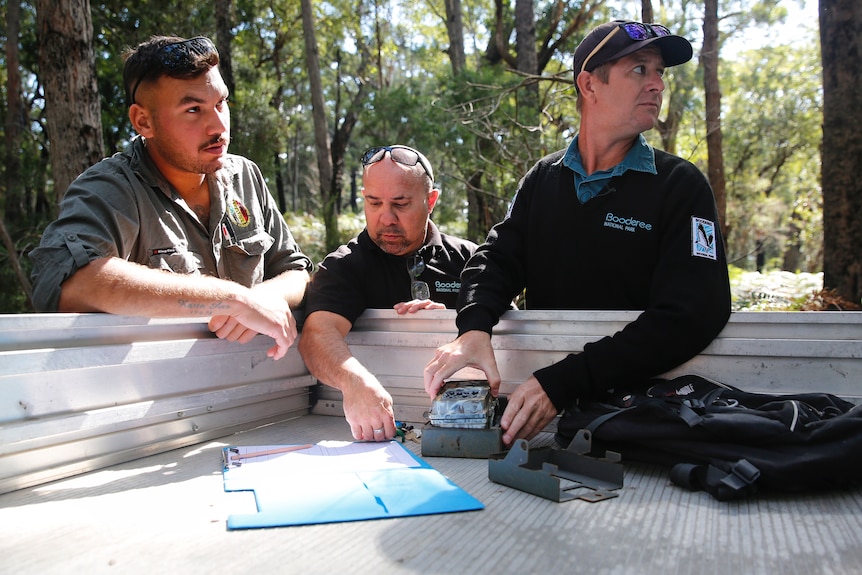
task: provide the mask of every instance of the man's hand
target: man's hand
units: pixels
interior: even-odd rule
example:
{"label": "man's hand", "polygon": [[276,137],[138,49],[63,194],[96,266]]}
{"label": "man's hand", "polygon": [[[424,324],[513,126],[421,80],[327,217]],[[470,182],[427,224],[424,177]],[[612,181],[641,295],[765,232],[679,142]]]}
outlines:
{"label": "man's hand", "polygon": [[342,392],[345,417],[350,426],[353,437],[358,440],[373,441],[384,441],[395,437],[395,424],[392,398],[376,377],[363,366],[352,354],[344,338],[352,326],[346,318],[333,312],[319,310],[311,313],[306,317],[299,345],[299,350],[308,369],[320,382],[338,389]]}
{"label": "man's hand", "polygon": [[276,343],[267,353],[277,360],[285,355],[297,336],[296,325],[288,304],[299,305],[308,279],[308,273],[303,270],[287,271],[251,289],[229,280],[206,276],[167,273],[115,257],[97,259],[82,267],[63,283],[58,306],[59,311],[72,312],[101,312],[148,317],[210,317],[209,328],[222,338],[245,343],[259,333],[272,337]]}
{"label": "man's hand", "polygon": [[343,407],[346,419],[351,428],[354,439],[361,441],[385,441],[394,437],[396,432],[393,408],[393,402],[391,396],[377,380],[369,373],[363,382],[356,382],[343,390]]}
{"label": "man's hand", "polygon": [[476,330],[466,332],[453,341],[437,349],[435,356],[426,366],[424,372],[424,382],[425,390],[432,399],[436,397],[445,380],[464,367],[471,367],[479,369],[484,372],[487,379],[493,395],[497,395],[501,381],[491,342],[491,335],[485,332]]}
{"label": "man's hand", "polygon": [[226,315],[213,315],[207,326],[220,338],[246,344],[258,334],[268,335],[276,341],[266,354],[276,360],[284,356],[297,337],[296,322],[288,305],[283,296],[270,289],[264,288],[265,283],[249,290],[242,306],[232,305],[237,308]]}
{"label": "man's hand", "polygon": [[512,393],[508,397],[508,404],[499,424],[504,432],[502,439],[504,443],[509,446],[517,439],[531,439],[548,425],[557,416],[557,410],[535,377],[531,376]]}
{"label": "man's hand", "polygon": [[426,299],[427,300],[419,300],[417,299],[406,302],[401,302],[394,305],[393,308],[397,313],[401,315],[409,313],[415,313],[418,311],[426,309],[431,310],[446,309],[445,305],[441,303]]}

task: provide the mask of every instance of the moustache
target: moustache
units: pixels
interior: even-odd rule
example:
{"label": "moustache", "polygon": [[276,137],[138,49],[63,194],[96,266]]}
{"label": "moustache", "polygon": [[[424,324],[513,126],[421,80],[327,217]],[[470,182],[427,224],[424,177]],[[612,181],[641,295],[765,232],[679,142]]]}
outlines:
{"label": "moustache", "polygon": [[202,146],[201,150],[206,149],[212,146],[219,145],[225,145],[225,146],[229,145],[232,139],[231,137],[217,136],[203,146]]}

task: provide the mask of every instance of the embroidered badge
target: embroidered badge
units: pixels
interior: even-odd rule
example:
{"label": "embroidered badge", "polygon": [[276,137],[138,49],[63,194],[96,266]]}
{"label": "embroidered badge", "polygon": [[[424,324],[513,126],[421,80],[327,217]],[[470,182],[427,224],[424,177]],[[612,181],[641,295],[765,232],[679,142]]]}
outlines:
{"label": "embroidered badge", "polygon": [[713,260],[717,259],[715,224],[711,221],[696,217],[692,217],[692,256],[708,258]]}
{"label": "embroidered badge", "polygon": [[237,226],[243,228],[247,227],[249,224],[249,213],[246,207],[237,199],[233,199],[228,203],[227,210],[228,216],[231,222]]}

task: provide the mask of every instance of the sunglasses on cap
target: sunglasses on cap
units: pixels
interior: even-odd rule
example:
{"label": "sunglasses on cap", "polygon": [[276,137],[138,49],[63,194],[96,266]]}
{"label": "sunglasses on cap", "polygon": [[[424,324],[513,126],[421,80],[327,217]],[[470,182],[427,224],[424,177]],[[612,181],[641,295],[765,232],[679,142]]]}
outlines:
{"label": "sunglasses on cap", "polygon": [[[201,36],[166,44],[158,49],[154,58],[165,70],[172,72],[185,69],[192,69],[199,57],[218,52],[210,39]],[[142,70],[130,94],[130,102],[135,104],[135,95],[142,81],[151,71],[153,64]]]}
{"label": "sunglasses on cap", "polygon": [[364,152],[360,159],[363,166],[367,166],[381,161],[385,156],[388,151],[391,159],[396,162],[411,167],[420,164],[433,183],[434,179],[432,169],[425,159],[417,151],[405,146],[396,145],[392,146],[379,146],[370,148]]}
{"label": "sunglasses on cap", "polygon": [[638,22],[626,22],[620,24],[604,37],[588,55],[585,59],[579,72],[581,72],[585,70],[590,60],[600,51],[619,30],[623,30],[631,40],[638,41],[648,40],[648,39],[672,35],[672,32],[665,26],[658,24],[646,24]]}

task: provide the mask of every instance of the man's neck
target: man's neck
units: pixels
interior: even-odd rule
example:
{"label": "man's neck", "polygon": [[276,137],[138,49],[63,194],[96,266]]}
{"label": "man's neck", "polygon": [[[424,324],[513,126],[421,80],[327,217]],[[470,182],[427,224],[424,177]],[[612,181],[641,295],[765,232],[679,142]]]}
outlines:
{"label": "man's neck", "polygon": [[153,146],[146,146],[145,140],[145,149],[152,162],[165,179],[182,199],[190,211],[194,213],[199,222],[208,229],[210,216],[211,202],[208,183],[205,174],[192,173],[177,169],[164,159]]}
{"label": "man's neck", "polygon": [[578,138],[578,148],[583,166],[588,176],[597,171],[609,170],[624,160],[626,156],[636,142],[636,138],[624,139],[613,139],[598,137],[594,134],[585,136],[582,131]]}
{"label": "man's neck", "polygon": [[208,198],[208,187],[206,184],[206,174],[189,172],[178,169],[172,165],[161,155],[157,149],[145,141],[144,148],[153,164],[165,179],[183,199],[190,203],[198,201],[203,194]]}

